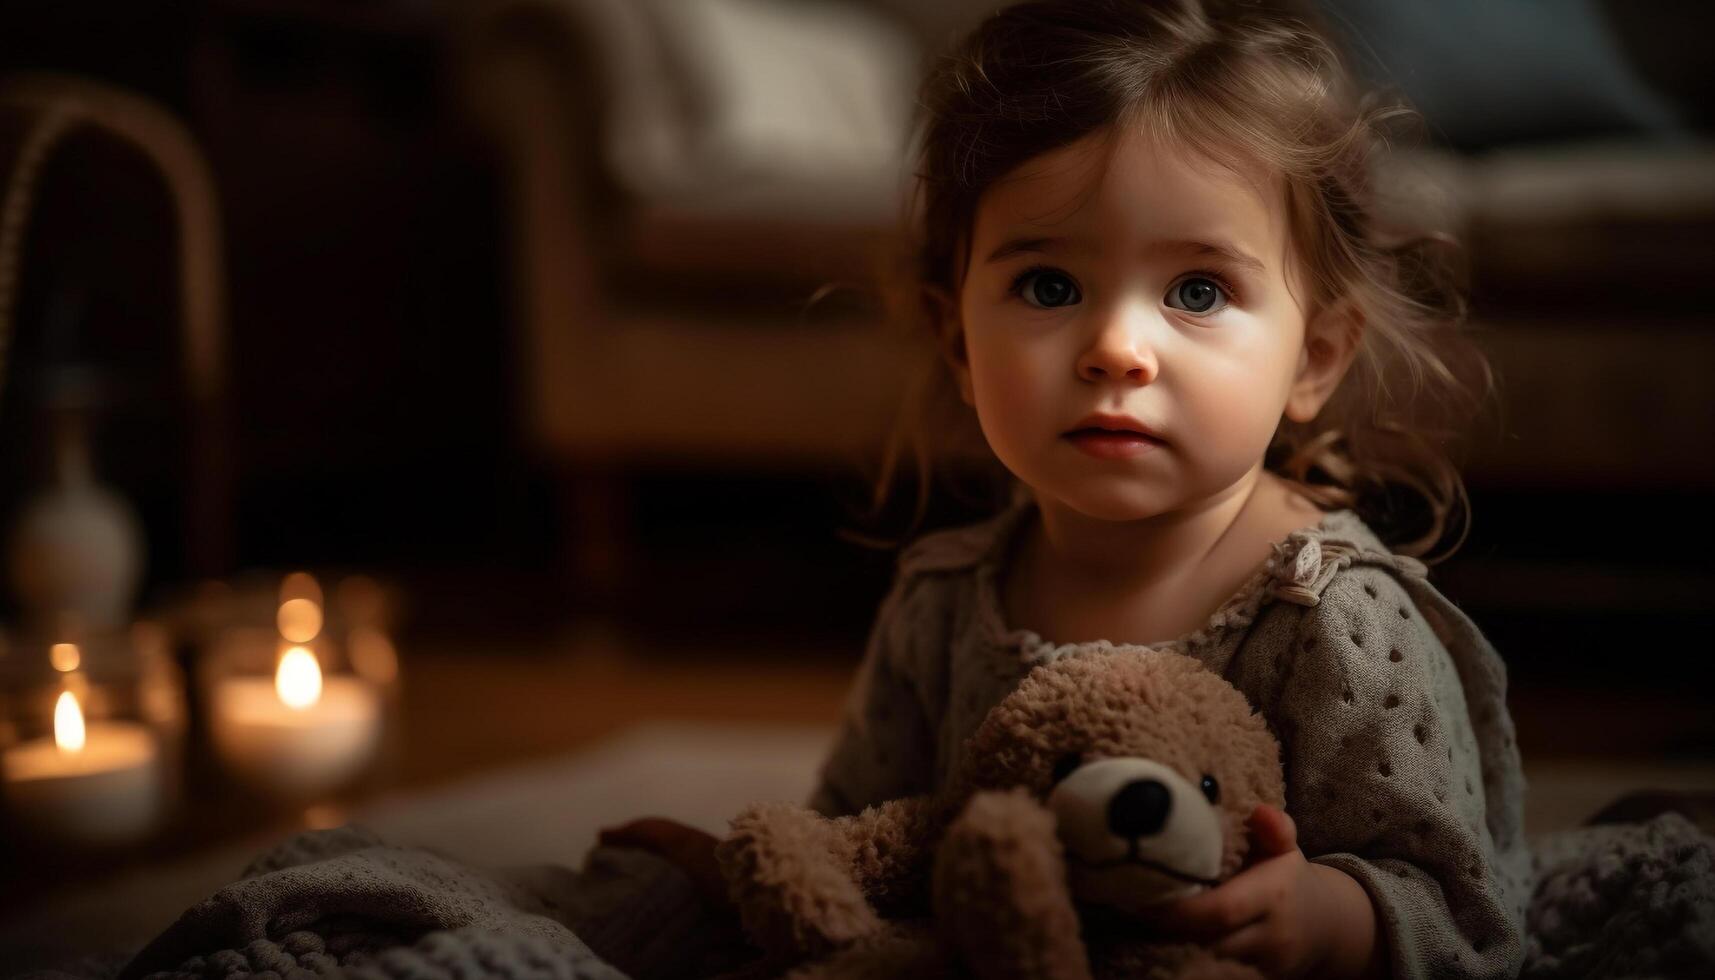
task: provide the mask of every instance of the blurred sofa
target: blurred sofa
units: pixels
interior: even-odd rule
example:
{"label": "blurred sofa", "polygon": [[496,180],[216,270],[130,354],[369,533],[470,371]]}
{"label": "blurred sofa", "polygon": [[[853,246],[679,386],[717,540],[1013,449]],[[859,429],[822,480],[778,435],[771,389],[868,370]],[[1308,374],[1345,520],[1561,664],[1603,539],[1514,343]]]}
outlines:
{"label": "blurred sofa", "polygon": [[[464,92],[507,168],[523,378],[520,420],[533,445],[564,472],[572,547],[583,570],[596,575],[623,559],[623,473],[636,466],[820,468],[849,465],[875,453],[895,417],[907,370],[925,351],[887,327],[875,303],[806,300],[821,287],[866,281],[899,216],[912,88],[931,50],[993,3],[931,7],[720,0],[502,0],[482,6],[464,32]],[[1715,390],[1704,378],[1714,361],[1715,149],[1698,139],[1619,133],[1597,141],[1540,133],[1538,143],[1462,153],[1428,150],[1398,157],[1401,206],[1432,208],[1468,245],[1476,326],[1501,375],[1506,406],[1497,431],[1478,443],[1468,471],[1473,484],[1521,488],[1715,488]]]}
{"label": "blurred sofa", "polygon": [[918,44],[897,26],[855,5],[665,4],[619,0],[527,0],[488,5],[470,28],[466,79],[473,110],[489,124],[507,169],[527,378],[525,425],[540,449],[588,465],[667,459],[836,460],[872,446],[884,430],[898,396],[900,346],[877,340],[873,317],[852,312],[850,302],[806,303],[818,286],[866,281],[895,216]]}

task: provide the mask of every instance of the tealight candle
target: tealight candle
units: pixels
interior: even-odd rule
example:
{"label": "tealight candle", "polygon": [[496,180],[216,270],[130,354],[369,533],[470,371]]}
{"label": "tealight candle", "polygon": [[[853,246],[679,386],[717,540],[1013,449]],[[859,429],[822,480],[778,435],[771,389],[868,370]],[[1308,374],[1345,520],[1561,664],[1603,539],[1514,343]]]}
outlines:
{"label": "tealight candle", "polygon": [[242,775],[265,788],[289,797],[311,797],[335,788],[356,775],[375,754],[381,729],[381,704],[371,686],[356,677],[324,677],[312,651],[296,645],[283,652],[274,677],[232,676],[217,681],[212,692],[211,732],[219,753]]}
{"label": "tealight candle", "polygon": [[19,822],[43,834],[99,844],[118,844],[138,839],[153,828],[162,808],[162,781],[156,737],[146,726],[130,722],[98,721],[86,725],[77,698],[70,690],[62,692],[56,702],[53,737],[35,739],[6,749],[0,762],[8,804]]}

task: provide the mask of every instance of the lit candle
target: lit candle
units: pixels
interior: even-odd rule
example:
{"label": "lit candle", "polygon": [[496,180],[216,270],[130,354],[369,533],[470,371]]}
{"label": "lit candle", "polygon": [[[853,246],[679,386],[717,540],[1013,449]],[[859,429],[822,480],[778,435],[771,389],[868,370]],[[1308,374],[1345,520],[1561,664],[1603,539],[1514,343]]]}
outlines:
{"label": "lit candle", "polygon": [[3,761],[4,783],[9,806],[20,822],[41,833],[97,844],[115,844],[136,840],[153,828],[162,807],[162,789],[156,738],[146,726],[130,722],[98,721],[86,724],[77,697],[69,690],[60,693],[54,711],[54,737],[37,739],[6,749]]}
{"label": "lit candle", "polygon": [[380,737],[380,701],[369,685],[354,677],[324,677],[314,654],[304,646],[291,646],[280,656],[274,677],[240,676],[219,680],[213,693],[212,734],[218,750],[240,775],[266,788],[290,797],[311,797],[333,789],[356,775],[373,756]]}

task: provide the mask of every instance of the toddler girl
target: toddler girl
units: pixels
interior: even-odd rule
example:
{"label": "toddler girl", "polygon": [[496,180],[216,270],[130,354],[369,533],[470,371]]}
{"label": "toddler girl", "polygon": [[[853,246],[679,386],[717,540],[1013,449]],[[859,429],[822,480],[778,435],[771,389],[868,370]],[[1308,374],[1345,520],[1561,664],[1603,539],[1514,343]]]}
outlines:
{"label": "toddler girl", "polygon": [[[812,806],[831,816],[936,788],[982,717],[1034,666],[1063,656],[1137,656],[1168,649],[1196,657],[1242,690],[1282,742],[1289,816],[1266,807],[1252,815],[1252,862],[1228,883],[1163,909],[1159,926],[1275,975],[1489,977],[1519,972],[1527,875],[1521,832],[1522,784],[1500,660],[1469,620],[1428,583],[1419,556],[1447,535],[1463,501],[1460,480],[1423,425],[1421,409],[1461,395],[1452,357],[1457,309],[1436,286],[1433,242],[1388,236],[1373,209],[1369,180],[1378,114],[1355,101],[1331,49],[1304,25],[1252,3],[1044,0],[995,14],[934,70],[924,89],[915,294],[947,368],[942,374],[1017,487],[1013,503],[989,522],[924,537],[904,552]],[[1401,527],[1399,502],[1413,496],[1425,505],[1416,529]]]}

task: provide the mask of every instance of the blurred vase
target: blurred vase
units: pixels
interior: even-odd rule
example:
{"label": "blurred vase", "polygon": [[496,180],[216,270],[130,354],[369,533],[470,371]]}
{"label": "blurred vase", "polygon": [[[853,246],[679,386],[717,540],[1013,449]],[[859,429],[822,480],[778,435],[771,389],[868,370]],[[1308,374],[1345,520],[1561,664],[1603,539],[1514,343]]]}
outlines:
{"label": "blurred vase", "polygon": [[116,628],[126,623],[141,573],[143,540],[138,520],[121,496],[96,482],[92,472],[84,426],[75,413],[66,412],[57,423],[53,457],[54,482],[26,506],[13,530],[9,569],[26,614],[44,627]]}

